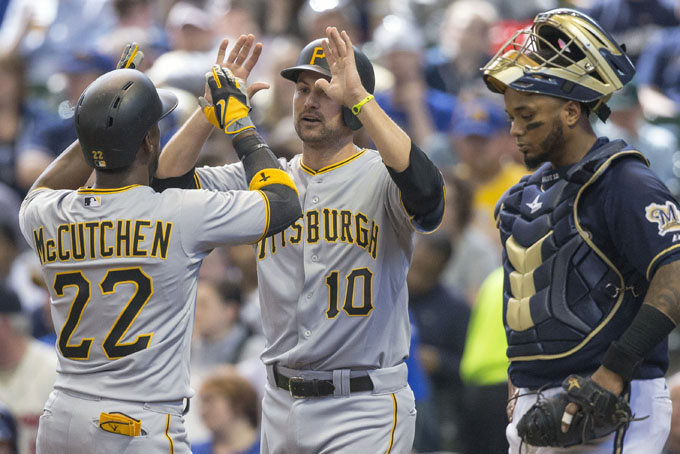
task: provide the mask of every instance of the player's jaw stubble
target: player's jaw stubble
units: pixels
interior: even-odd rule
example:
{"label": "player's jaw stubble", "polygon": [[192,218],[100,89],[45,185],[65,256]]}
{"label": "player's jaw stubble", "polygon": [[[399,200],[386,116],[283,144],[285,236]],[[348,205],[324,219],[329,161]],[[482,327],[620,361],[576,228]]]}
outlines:
{"label": "player's jaw stubble", "polygon": [[309,147],[315,149],[327,149],[332,148],[341,143],[344,133],[341,129],[341,127],[330,125],[324,118],[320,118],[318,122],[310,122],[302,119],[303,115],[296,119],[294,126],[297,134],[304,144]]}
{"label": "player's jaw stubble", "polygon": [[563,152],[564,146],[564,133],[562,125],[559,121],[553,121],[551,129],[546,138],[541,141],[538,145],[536,155],[531,155],[528,153],[524,152],[524,162],[527,168],[531,170],[536,170],[543,162],[554,162],[557,157]]}

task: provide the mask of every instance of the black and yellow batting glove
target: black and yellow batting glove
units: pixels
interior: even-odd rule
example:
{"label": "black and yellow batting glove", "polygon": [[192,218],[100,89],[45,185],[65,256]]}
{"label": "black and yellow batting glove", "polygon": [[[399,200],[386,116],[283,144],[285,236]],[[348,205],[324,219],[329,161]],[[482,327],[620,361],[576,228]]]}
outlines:
{"label": "black and yellow batting glove", "polygon": [[116,67],[118,69],[137,69],[141,63],[144,56],[143,52],[139,48],[138,44],[136,42],[132,42],[127,44],[124,50]]}
{"label": "black and yellow batting glove", "polygon": [[199,104],[206,118],[214,125],[228,135],[237,134],[247,129],[255,127],[248,114],[251,109],[246,92],[245,82],[236,76],[228,69],[217,65],[213,65],[211,72],[206,75],[212,98],[213,104],[208,103],[205,98],[199,96]]}

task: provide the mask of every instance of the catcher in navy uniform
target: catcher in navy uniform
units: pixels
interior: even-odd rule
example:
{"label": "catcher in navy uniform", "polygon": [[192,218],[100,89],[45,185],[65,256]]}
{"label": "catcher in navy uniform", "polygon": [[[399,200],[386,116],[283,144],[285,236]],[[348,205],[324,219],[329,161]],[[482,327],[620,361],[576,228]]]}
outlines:
{"label": "catcher in navy uniform", "polygon": [[504,321],[508,342],[509,371],[508,436],[511,453],[660,453],[669,432],[671,405],[663,376],[668,366],[667,335],[680,319],[680,213],[677,202],[648,166],[645,156],[622,141],[595,136],[588,119],[592,113],[604,122],[610,112],[605,102],[634,76],[635,69],[623,50],[601,26],[585,15],[569,9],[558,9],[538,14],[529,28],[518,31],[483,69],[483,77],[489,89],[503,95],[513,135],[528,167],[536,170],[505,193],[496,206],[496,219],[501,235],[505,273],[504,292]]}

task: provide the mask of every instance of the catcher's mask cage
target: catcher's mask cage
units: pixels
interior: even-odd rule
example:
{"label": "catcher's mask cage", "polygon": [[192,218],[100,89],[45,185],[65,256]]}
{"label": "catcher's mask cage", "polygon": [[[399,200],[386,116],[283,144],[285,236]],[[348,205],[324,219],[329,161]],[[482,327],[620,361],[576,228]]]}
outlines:
{"label": "catcher's mask cage", "polygon": [[[298,57],[295,66],[284,69],[279,73],[286,79],[296,82],[301,72],[306,71],[311,71],[316,72],[330,78],[331,74],[330,69],[321,44],[324,38],[319,38],[309,43],[303,48]],[[368,92],[372,94],[375,88],[375,76],[373,66],[367,56],[355,46],[353,46],[356,66],[363,86]],[[362,126],[360,120],[356,117],[348,107],[343,106],[342,110],[344,123],[352,130],[359,130]]]}
{"label": "catcher's mask cage", "polygon": [[585,103],[602,121],[606,121],[610,111],[605,103],[613,93],[620,89],[633,78],[635,71],[634,65],[609,33],[588,16],[572,9],[560,8],[537,14],[531,26],[517,31],[501,48],[482,70],[484,80],[491,91],[502,93],[509,87],[518,91],[542,94]]}
{"label": "catcher's mask cage", "polygon": [[148,77],[138,70],[130,69],[117,69],[101,76],[89,85],[82,94],[77,104],[75,112],[75,125],[77,134],[86,162],[95,169],[113,169],[128,166],[135,160],[139,147],[152,126],[172,111],[178,105],[177,97],[170,91],[156,88]]}

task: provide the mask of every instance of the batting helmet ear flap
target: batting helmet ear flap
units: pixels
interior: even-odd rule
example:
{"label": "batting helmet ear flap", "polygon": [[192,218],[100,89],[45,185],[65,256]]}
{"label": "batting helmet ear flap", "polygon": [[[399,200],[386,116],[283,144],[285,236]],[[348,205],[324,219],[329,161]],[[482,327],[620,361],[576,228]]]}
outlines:
{"label": "batting helmet ear flap", "polygon": [[343,106],[342,110],[343,120],[345,124],[352,130],[355,131],[359,129],[363,126],[361,122],[358,117],[354,115],[350,109],[344,106]]}

